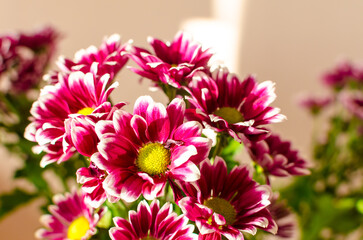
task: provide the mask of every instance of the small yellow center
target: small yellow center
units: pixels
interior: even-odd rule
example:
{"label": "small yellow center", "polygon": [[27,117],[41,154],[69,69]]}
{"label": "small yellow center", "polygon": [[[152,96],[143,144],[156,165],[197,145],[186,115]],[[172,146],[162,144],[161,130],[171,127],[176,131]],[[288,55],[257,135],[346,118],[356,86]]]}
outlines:
{"label": "small yellow center", "polygon": [[85,116],[89,115],[93,112],[94,108],[86,107],[82,109],[77,112],[79,114],[85,115]]}
{"label": "small yellow center", "polygon": [[218,109],[213,113],[216,115],[223,118],[224,119],[230,124],[241,122],[244,120],[242,115],[237,109],[230,107],[223,107]]}
{"label": "small yellow center", "polygon": [[158,239],[151,236],[147,236],[147,237],[142,238],[142,240],[158,240]]}
{"label": "small yellow center", "polygon": [[162,144],[158,143],[149,143],[145,145],[139,150],[139,152],[138,156],[136,160],[136,164],[140,171],[143,172],[147,173],[152,176],[157,175],[164,174],[167,170],[167,168],[171,161],[170,158],[170,150],[165,148]]}
{"label": "small yellow center", "polygon": [[74,220],[73,220],[68,229],[67,236],[68,239],[73,240],[79,240],[86,235],[87,232],[90,228],[88,220],[83,216],[81,216]]}
{"label": "small yellow center", "polygon": [[225,218],[226,222],[226,225],[230,225],[234,223],[236,219],[237,213],[235,209],[227,200],[217,197],[213,197],[209,199],[205,201],[204,200],[204,205],[211,209],[216,213],[217,213],[221,215]]}

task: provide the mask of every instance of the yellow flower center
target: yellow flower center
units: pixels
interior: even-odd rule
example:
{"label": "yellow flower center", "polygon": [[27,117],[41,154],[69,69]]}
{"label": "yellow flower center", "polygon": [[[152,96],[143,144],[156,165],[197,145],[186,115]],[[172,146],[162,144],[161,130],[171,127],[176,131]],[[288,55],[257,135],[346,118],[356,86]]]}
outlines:
{"label": "yellow flower center", "polygon": [[81,216],[74,220],[73,220],[68,229],[67,236],[68,239],[73,240],[79,240],[86,235],[87,232],[90,228],[88,220],[83,216]]}
{"label": "yellow flower center", "polygon": [[236,219],[237,213],[235,209],[227,200],[217,197],[213,197],[209,199],[205,201],[204,200],[204,205],[211,209],[216,213],[217,213],[221,215],[225,218],[226,222],[226,225],[230,225],[234,223]]}
{"label": "yellow flower center", "polygon": [[147,236],[147,237],[142,238],[142,240],[158,240],[158,239],[151,236]]}
{"label": "yellow flower center", "polygon": [[89,115],[93,112],[94,108],[86,107],[82,109],[77,112],[79,114],[85,115],[85,116]]}
{"label": "yellow flower center", "polygon": [[167,170],[167,168],[171,161],[170,158],[170,150],[165,148],[162,144],[158,143],[149,143],[145,145],[139,150],[139,152],[138,156],[136,160],[136,164],[140,171],[147,173],[152,176],[155,175],[159,175],[165,173]]}
{"label": "yellow flower center", "polygon": [[218,109],[213,113],[216,115],[223,118],[224,119],[230,124],[241,122],[244,120],[242,115],[237,109],[230,107],[223,107]]}

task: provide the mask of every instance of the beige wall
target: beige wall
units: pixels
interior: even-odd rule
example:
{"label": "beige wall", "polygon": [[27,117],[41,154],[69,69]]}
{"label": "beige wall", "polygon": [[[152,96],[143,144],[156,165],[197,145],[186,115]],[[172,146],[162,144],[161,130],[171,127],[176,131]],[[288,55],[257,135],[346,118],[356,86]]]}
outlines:
{"label": "beige wall", "polygon": [[[338,59],[343,57],[355,60],[363,60],[363,30],[360,26],[363,22],[363,1],[315,0],[296,1],[292,0],[245,0],[239,12],[241,21],[233,23],[239,32],[238,58],[239,62],[236,65],[241,77],[249,73],[255,73],[260,81],[269,80],[276,82],[277,100],[274,105],[279,107],[288,118],[286,122],[279,124],[274,127],[285,139],[291,139],[295,147],[303,150],[303,154],[308,158],[309,142],[312,123],[306,113],[297,108],[295,98],[301,92],[319,93],[324,90],[317,78],[323,71],[332,67]],[[136,0],[132,1],[112,0],[99,1],[93,0],[60,1],[50,0],[34,0],[30,1],[12,0],[3,0],[1,5],[0,24],[0,32],[4,33],[14,30],[30,30],[37,26],[50,23],[64,33],[64,38],[60,45],[58,53],[70,57],[80,48],[85,48],[92,44],[99,45],[104,35],[120,33],[125,41],[132,38],[136,44],[146,46],[146,37],[150,35],[170,41],[185,20],[196,17],[211,18],[214,11],[211,5],[212,1],[204,0],[163,1],[159,0]],[[27,208],[22,209],[4,221],[0,222],[1,238],[14,240],[32,239],[33,232],[39,225],[38,221],[39,215],[36,206],[40,202],[36,202]],[[114,99],[128,101],[132,105],[138,96],[148,94],[148,81],[144,81],[140,88],[136,76],[125,70],[119,76],[120,87],[112,95]],[[17,160],[2,154],[0,158],[0,192],[10,189],[12,185],[10,172],[20,164]],[[152,96],[159,100],[166,100],[159,94],[154,92]],[[230,39],[225,39],[226,43],[231,43]]]}

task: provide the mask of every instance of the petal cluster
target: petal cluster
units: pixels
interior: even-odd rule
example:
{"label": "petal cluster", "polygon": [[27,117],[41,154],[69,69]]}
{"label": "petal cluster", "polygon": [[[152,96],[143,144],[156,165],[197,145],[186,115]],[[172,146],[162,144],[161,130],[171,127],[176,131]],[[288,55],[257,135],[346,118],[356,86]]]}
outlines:
{"label": "petal cluster", "polygon": [[65,123],[67,119],[74,117],[81,116],[80,112],[85,109],[90,109],[89,114],[100,112],[106,107],[102,105],[108,100],[108,96],[117,85],[116,83],[109,87],[110,76],[106,74],[99,78],[92,73],[83,73],[79,71],[66,75],[59,75],[59,82],[54,85],[49,85],[42,89],[40,96],[33,104],[31,110],[31,122],[26,129],[25,136],[28,140],[38,143],[38,151],[43,151],[47,154],[41,159],[41,166],[43,167],[51,163],[56,162],[60,163],[67,160],[73,155],[76,150],[70,143],[72,137],[71,130],[66,131]]}
{"label": "petal cluster", "polygon": [[245,136],[253,140],[260,140],[266,136],[267,131],[260,126],[281,121],[286,117],[279,113],[280,109],[269,106],[276,98],[274,90],[274,84],[268,81],[258,84],[253,76],[249,76],[244,81],[240,81],[237,76],[231,73],[225,68],[219,67],[210,75],[200,72],[194,74],[192,81],[186,89],[190,93],[191,97],[186,97],[191,104],[191,108],[187,110],[187,118],[193,120],[197,120],[211,127],[218,132],[225,132],[237,140],[241,142]]}
{"label": "petal cluster", "polygon": [[278,227],[278,230],[276,234],[276,239],[297,239],[298,227],[298,226],[297,222],[289,208],[287,206],[286,202],[278,199],[278,194],[274,194],[274,195],[271,200],[271,204],[268,208],[274,220],[275,220]]}
{"label": "petal cluster", "polygon": [[[73,60],[64,57],[60,57],[57,64],[62,74],[69,74],[72,72],[80,71],[84,73],[93,72],[100,76],[106,74],[110,75],[110,79],[114,79],[115,75],[120,71],[127,62],[128,58],[122,54],[125,50],[126,44],[121,45],[121,37],[117,34],[113,34],[112,36],[106,37],[99,48],[92,45],[86,49],[82,49],[77,52]],[[45,77],[53,84],[58,82],[58,71],[54,71]]]}
{"label": "petal cluster", "polygon": [[266,173],[272,175],[281,177],[293,175],[306,175],[310,173],[308,169],[308,162],[302,158],[298,155],[298,151],[292,149],[290,141],[284,141],[276,134],[270,134],[267,138],[261,141],[257,142],[250,142],[246,147],[252,159],[262,167]]}
{"label": "petal cluster", "polygon": [[156,83],[161,83],[169,85],[179,89],[183,85],[187,85],[193,72],[197,70],[206,69],[209,61],[212,56],[209,50],[203,50],[201,45],[192,40],[190,36],[182,32],[178,32],[174,39],[171,43],[161,41],[161,40],[150,37],[147,39],[153,49],[153,53],[149,52],[148,50],[134,46],[130,48],[128,55],[141,69],[135,68],[129,68],[134,72],[143,77],[150,79]]}
{"label": "petal cluster", "polygon": [[[83,195],[75,191],[64,195],[56,195],[52,198],[55,205],[50,205],[48,209],[50,214],[41,216],[41,221],[45,228],[39,229],[35,234],[38,239],[52,239],[64,240],[75,239],[71,236],[81,234],[80,239],[85,240],[96,233],[96,225],[102,216],[103,212],[103,209],[99,210],[97,213],[85,203]],[[76,233],[78,224],[78,233]]]}
{"label": "petal cluster", "polygon": [[149,95],[137,98],[133,115],[120,109],[114,113],[112,121],[101,121],[96,124],[96,132],[100,140],[97,153],[93,154],[91,158],[98,168],[105,170],[108,174],[103,183],[104,187],[109,194],[129,202],[134,201],[142,194],[146,199],[151,200],[162,194],[166,182],[170,180],[194,181],[198,179],[200,174],[197,165],[208,156],[211,144],[209,139],[201,137],[202,127],[196,122],[191,121],[184,123],[185,102],[177,97],[166,107],[160,103],[155,103]]}
{"label": "petal cluster", "polygon": [[327,108],[333,102],[333,98],[330,96],[320,97],[310,96],[306,96],[300,100],[299,103],[300,106],[308,110],[309,110],[312,115],[316,115],[320,113],[323,109]]}
{"label": "petal cluster", "polygon": [[33,33],[20,33],[12,35],[0,36],[0,91],[7,92],[21,93],[30,89],[37,87],[48,65],[51,58],[53,57],[57,43],[60,35],[51,27],[45,27]]}
{"label": "petal cluster", "polygon": [[355,116],[360,119],[363,119],[363,94],[359,91],[342,91],[339,96],[339,100],[345,108],[346,109],[347,109],[349,113]]}
{"label": "petal cluster", "polygon": [[267,208],[271,194],[269,186],[259,185],[252,179],[250,172],[246,168],[240,167],[236,167],[228,174],[226,164],[222,158],[216,157],[213,165],[207,160],[202,163],[200,168],[201,174],[201,178],[192,184],[186,182],[181,184],[186,196],[177,203],[181,208],[183,212],[190,220],[195,222],[201,234],[200,239],[220,239],[223,234],[228,240],[236,239],[244,239],[241,232],[247,232],[255,235],[257,227],[273,233],[277,232],[276,225]]}
{"label": "petal cluster", "polygon": [[196,239],[196,235],[193,234],[194,226],[192,225],[188,225],[188,219],[182,215],[178,215],[173,211],[172,204],[168,203],[164,204],[161,208],[159,205],[159,201],[155,200],[149,206],[145,200],[143,200],[138,204],[137,212],[133,211],[129,211],[129,221],[118,217],[114,218],[115,227],[110,229],[110,236],[112,240],[123,240],[146,239],[175,240],[191,240]]}
{"label": "petal cluster", "polygon": [[343,87],[350,81],[355,79],[356,75],[356,68],[349,62],[343,62],[339,64],[338,64],[335,68],[325,73],[322,77],[322,82],[326,85],[333,88],[337,88],[338,89]]}

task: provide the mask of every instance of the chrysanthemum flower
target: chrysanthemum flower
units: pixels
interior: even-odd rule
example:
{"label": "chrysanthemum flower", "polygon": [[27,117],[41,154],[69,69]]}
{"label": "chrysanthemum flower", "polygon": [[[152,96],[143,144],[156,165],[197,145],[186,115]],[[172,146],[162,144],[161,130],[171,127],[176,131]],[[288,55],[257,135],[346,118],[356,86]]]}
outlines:
{"label": "chrysanthemum flower", "polygon": [[306,175],[310,173],[308,169],[308,165],[307,161],[302,158],[298,155],[298,151],[292,149],[290,141],[284,141],[276,134],[271,134],[265,139],[261,141],[257,142],[251,142],[245,145],[252,159],[262,167],[267,174],[281,177],[293,175]]}
{"label": "chrysanthemum flower", "polygon": [[299,102],[299,105],[308,110],[309,110],[312,115],[316,115],[320,113],[321,111],[322,110],[327,107],[332,103],[333,99],[331,96],[321,97],[308,96],[304,96]]}
{"label": "chrysanthemum flower", "polygon": [[352,80],[355,81],[355,68],[352,63],[348,62],[343,62],[339,64],[335,67],[335,68],[323,74],[322,78],[322,82],[326,85],[333,88],[338,89],[339,89],[345,86],[348,82]]}
{"label": "chrysanthemum flower", "polygon": [[172,209],[172,204],[168,203],[164,204],[160,209],[158,200],[154,200],[149,207],[145,199],[139,203],[137,211],[129,211],[129,221],[122,218],[116,217],[114,219],[115,227],[110,229],[110,236],[112,240],[130,240],[143,239],[176,240],[196,240],[196,235],[193,234],[194,226],[188,224],[188,219],[182,215],[178,216]]}
{"label": "chrysanthemum flower", "polygon": [[82,190],[84,194],[85,198],[85,202],[94,208],[98,208],[104,203],[106,199],[113,203],[119,200],[119,198],[114,197],[107,194],[103,187],[103,182],[107,175],[107,173],[103,170],[101,170],[95,166],[93,162],[90,162],[89,168],[83,167],[77,170],[77,182],[82,184]]}
{"label": "chrysanthemum flower", "polygon": [[0,37],[0,91],[7,92],[22,93],[30,89],[39,87],[39,84],[52,56],[54,55],[56,45],[60,36],[52,27],[45,27],[34,33],[19,33],[12,35],[4,36]]}
{"label": "chrysanthemum flower", "polygon": [[51,163],[56,162],[60,163],[67,160],[75,152],[75,148],[69,147],[70,140],[65,140],[66,135],[65,124],[66,119],[80,115],[88,115],[93,113],[98,107],[102,108],[102,104],[106,102],[110,93],[117,85],[116,83],[108,87],[110,79],[109,75],[104,75],[100,78],[95,77],[92,73],[85,74],[81,72],[75,72],[67,76],[59,75],[59,82],[55,85],[47,86],[42,89],[39,99],[33,103],[31,110],[31,122],[26,129],[25,136],[28,140],[39,143],[38,150],[48,153],[41,159],[41,166],[43,167]]}
{"label": "chrysanthemum flower", "polygon": [[143,77],[150,79],[156,83],[162,83],[170,85],[176,88],[180,88],[183,85],[187,85],[189,78],[195,70],[207,68],[210,59],[213,55],[207,50],[203,50],[201,45],[193,41],[190,36],[182,32],[178,32],[174,39],[171,43],[165,42],[151,37],[147,38],[154,51],[154,54],[145,49],[132,46],[127,55],[142,69],[132,68],[129,69]]}
{"label": "chrysanthemum flower", "polygon": [[278,230],[276,234],[276,238],[272,238],[275,239],[297,239],[297,236],[299,231],[298,226],[296,220],[293,215],[289,208],[287,206],[286,202],[279,200],[278,199],[278,194],[274,194],[274,195],[271,200],[271,205],[267,206],[276,223],[278,227]]}
{"label": "chrysanthemum flower", "polygon": [[167,181],[176,179],[184,181],[196,181],[199,177],[199,170],[196,165],[207,158],[210,148],[210,140],[201,136],[202,128],[199,123],[191,121],[183,124],[184,118],[185,104],[182,99],[176,98],[165,108],[161,103],[155,103],[150,96],[138,97],[135,104],[133,115],[122,110],[118,110],[114,113],[112,121],[101,121],[96,124],[96,132],[100,140],[98,147],[99,152],[92,155],[91,160],[101,169],[107,171],[108,175],[104,181],[103,186],[109,194],[129,202],[136,200],[141,194],[149,200],[161,195]]}
{"label": "chrysanthemum flower", "polygon": [[362,92],[358,91],[344,91],[342,92],[341,92],[338,98],[339,100],[345,108],[346,109],[353,115],[359,118],[359,119],[363,119],[363,96]]}
{"label": "chrysanthemum flower", "polygon": [[102,216],[104,209],[100,209],[97,213],[85,203],[83,195],[75,191],[72,193],[67,193],[64,195],[57,195],[52,198],[55,205],[52,205],[48,207],[50,214],[41,216],[41,221],[46,228],[39,229],[35,234],[38,239],[59,240],[85,240],[96,233],[96,225]]}
{"label": "chrysanthemum flower", "polygon": [[258,185],[252,178],[250,173],[246,168],[240,167],[236,167],[228,174],[225,161],[221,158],[217,156],[213,165],[207,160],[200,164],[201,178],[194,183],[180,183],[186,195],[186,196],[178,202],[183,212],[190,220],[195,222],[200,232],[200,239],[220,239],[223,234],[228,240],[240,239],[244,239],[242,232],[247,232],[251,234],[256,234],[257,228],[263,229],[272,233],[276,233],[276,225],[267,207],[270,203],[271,192],[269,187],[264,185]]}
{"label": "chrysanthemum flower", "polygon": [[[65,120],[65,139],[64,145],[67,145],[67,149],[73,147],[81,154],[87,157],[91,157],[93,153],[97,152],[97,145],[99,140],[95,131],[95,126],[98,121],[103,120],[109,120],[113,118],[113,113],[117,110],[122,108],[126,104],[123,102],[121,102],[112,107],[110,102],[105,102],[99,106],[90,114],[82,114],[76,113],[78,114],[73,115]],[[88,111],[88,109],[84,109],[84,111]]]}
{"label": "chrysanthemum flower", "polygon": [[187,110],[186,117],[191,120],[197,120],[211,127],[218,132],[226,132],[237,140],[241,142],[246,135],[249,139],[260,139],[266,136],[267,131],[260,126],[271,123],[280,122],[286,117],[279,113],[280,109],[269,106],[276,98],[274,91],[274,83],[267,81],[258,84],[253,76],[249,76],[244,81],[240,81],[234,74],[229,73],[227,69],[221,67],[212,72],[211,77],[202,72],[195,73],[192,81],[186,90],[191,94],[191,97],[186,97],[191,104],[191,108]]}
{"label": "chrysanthemum flower", "polygon": [[[114,34],[109,37],[106,37],[100,47],[98,48],[92,45],[86,49],[82,49],[77,52],[73,60],[64,57],[60,57],[57,64],[60,69],[62,74],[69,74],[72,72],[80,71],[84,73],[91,72],[91,71],[97,73],[97,75],[101,76],[105,74],[109,74],[111,79],[117,74],[128,61],[128,57],[122,55],[121,53],[125,50],[126,44],[121,45],[121,38],[119,34]],[[58,72],[56,71],[47,75],[45,78],[54,84],[58,81]]]}

